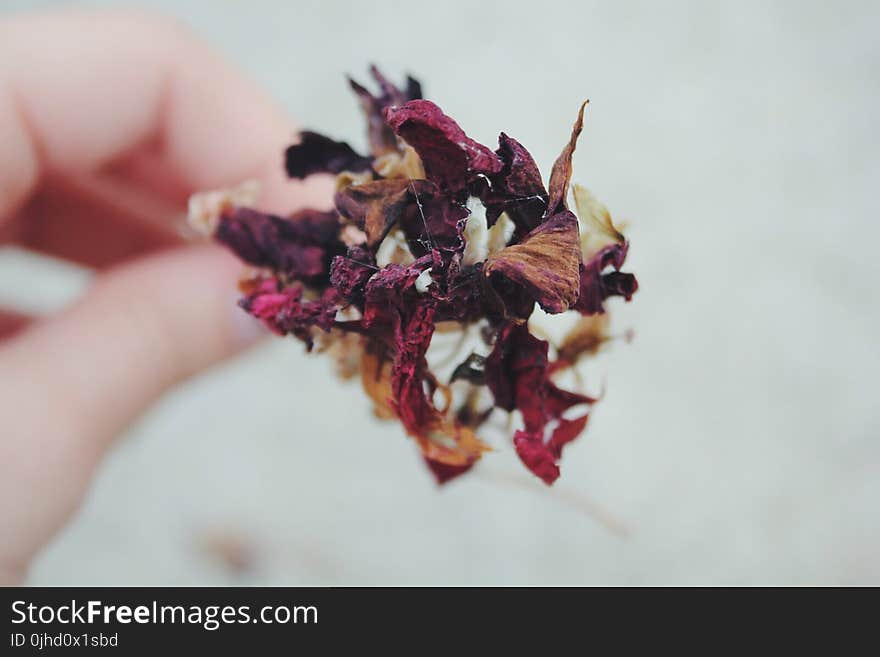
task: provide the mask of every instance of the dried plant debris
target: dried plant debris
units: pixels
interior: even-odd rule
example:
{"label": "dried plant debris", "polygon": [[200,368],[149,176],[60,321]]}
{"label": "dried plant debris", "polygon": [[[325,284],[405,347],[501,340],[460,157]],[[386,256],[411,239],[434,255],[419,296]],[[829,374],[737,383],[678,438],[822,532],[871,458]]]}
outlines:
{"label": "dried plant debris", "polygon": [[[373,67],[378,94],[351,79],[350,84],[366,116],[370,154],[364,156],[345,143],[308,131],[285,152],[287,174],[300,179],[319,172],[338,175],[333,211],[303,210],[284,217],[261,213],[240,202],[248,193],[209,193],[192,201],[193,221],[254,268],[243,280],[241,307],[280,335],[294,335],[310,349],[330,352],[346,379],[359,375],[380,419],[397,419],[416,442],[436,479],[442,483],[469,470],[490,447],[480,436],[490,431],[490,418],[502,412],[515,413],[513,446],[525,466],[549,485],[558,478],[562,449],[584,430],[595,397],[560,387],[557,379],[608,340],[606,304],[610,296],[629,300],[639,287],[633,274],[621,272],[629,245],[605,209],[585,188],[571,184],[572,158],[583,123],[585,102],[546,186],[532,156],[518,141],[501,132],[497,151],[470,139],[458,124],[431,101],[421,98],[421,85],[411,78],[400,89]],[[583,317],[558,347],[537,336],[528,322],[538,306],[547,314],[578,313]],[[577,214],[568,206],[570,188]]]}

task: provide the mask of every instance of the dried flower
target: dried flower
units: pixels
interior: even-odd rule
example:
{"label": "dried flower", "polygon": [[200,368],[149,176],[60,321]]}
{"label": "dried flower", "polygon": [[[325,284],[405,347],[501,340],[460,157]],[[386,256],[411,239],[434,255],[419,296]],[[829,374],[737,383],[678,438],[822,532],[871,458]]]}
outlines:
{"label": "dried flower", "polygon": [[[553,379],[608,340],[605,301],[613,295],[629,300],[638,287],[634,275],[621,272],[629,245],[604,208],[584,187],[572,186],[577,216],[568,206],[573,154],[583,126],[584,102],[546,188],[534,159],[520,143],[502,132],[495,152],[472,139],[434,103],[421,98],[421,86],[412,78],[400,89],[372,67],[379,94],[350,79],[367,120],[370,155],[361,155],[347,144],[307,131],[286,152],[286,170],[294,179],[325,172],[338,175],[334,211],[305,210],[284,218],[246,208],[250,199],[241,193],[200,195],[192,204],[192,219],[256,270],[243,284],[242,307],[280,335],[290,334],[333,355],[347,379],[357,372],[379,418],[400,420],[440,484],[467,471],[490,446],[476,435],[486,430],[495,411],[518,412],[523,424],[513,435],[513,446],[525,466],[549,485],[558,477],[562,449],[585,429],[594,397],[561,388]],[[584,317],[557,348],[532,333],[528,324],[537,304],[550,315],[576,311]],[[428,352],[458,333],[450,356],[437,360]]]}

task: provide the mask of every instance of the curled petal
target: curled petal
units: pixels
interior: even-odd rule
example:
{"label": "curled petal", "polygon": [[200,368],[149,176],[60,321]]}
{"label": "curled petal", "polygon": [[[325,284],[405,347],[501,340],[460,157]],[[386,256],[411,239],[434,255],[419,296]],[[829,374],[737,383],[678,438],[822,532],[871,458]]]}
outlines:
{"label": "curled petal", "polygon": [[402,90],[392,83],[381,73],[377,67],[372,66],[369,71],[379,86],[381,92],[377,95],[373,95],[367,88],[350,78],[348,83],[357,96],[367,120],[370,146],[374,157],[378,157],[385,154],[396,152],[398,148],[397,137],[384,120],[383,112],[386,107],[393,105],[402,105],[408,101],[421,98],[421,84],[412,77],[408,77],[406,87]]}
{"label": "curled petal", "polygon": [[[604,301],[611,296],[623,296],[628,302],[638,289],[638,282],[632,274],[618,271],[625,260],[628,244],[623,245],[613,244],[604,248],[594,255],[590,261],[581,264],[580,269],[579,298],[573,308],[582,314],[589,315],[604,312]],[[613,267],[614,271],[603,273],[609,267]]]}
{"label": "curled petal", "polygon": [[488,258],[483,269],[485,277],[500,275],[524,288],[543,309],[550,313],[561,313],[573,305],[578,300],[580,255],[577,220],[571,212],[564,211],[540,225],[525,237],[520,244],[509,246]]}
{"label": "curled petal", "polygon": [[422,159],[427,178],[445,190],[455,193],[465,192],[469,182],[479,175],[490,175],[501,172],[503,165],[501,159],[488,148],[469,138],[455,121],[443,113],[438,106],[428,100],[413,100],[399,107],[387,107],[384,113],[386,120],[395,133],[413,147]]}
{"label": "curled petal", "polygon": [[516,227],[515,241],[538,226],[545,214],[548,202],[548,195],[536,164],[529,153],[519,142],[502,132],[499,137],[499,147],[496,153],[503,163],[503,167],[501,171],[486,179],[488,183],[475,190],[486,208],[487,226],[492,227],[502,212],[506,212],[513,221]]}
{"label": "curled petal", "polygon": [[578,138],[582,130],[584,110],[589,101],[585,101],[581,106],[569,140],[562,152],[553,165],[549,185],[549,198],[546,216],[551,216],[562,210],[567,209],[567,196],[572,170],[572,158],[575,151]]}

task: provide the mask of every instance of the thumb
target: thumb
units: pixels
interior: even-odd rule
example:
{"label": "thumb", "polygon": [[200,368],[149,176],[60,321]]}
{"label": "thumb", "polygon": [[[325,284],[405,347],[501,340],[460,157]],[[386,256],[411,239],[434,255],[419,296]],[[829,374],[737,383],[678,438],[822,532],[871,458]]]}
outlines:
{"label": "thumb", "polygon": [[112,438],[171,386],[255,342],[263,329],[235,305],[233,292],[240,265],[232,256],[214,246],[184,248],[147,257],[100,274],[84,298],[66,311],[5,342],[0,349],[0,420],[4,429],[0,445],[0,516],[9,527],[22,529],[0,541],[0,567],[25,563],[76,508],[94,469]]}

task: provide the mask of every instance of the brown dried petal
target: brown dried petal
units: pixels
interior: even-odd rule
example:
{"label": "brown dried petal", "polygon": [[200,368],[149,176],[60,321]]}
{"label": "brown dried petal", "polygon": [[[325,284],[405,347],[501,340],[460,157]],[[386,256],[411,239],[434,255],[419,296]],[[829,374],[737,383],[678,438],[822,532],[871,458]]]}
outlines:
{"label": "brown dried petal", "polygon": [[572,170],[572,157],[575,151],[578,138],[582,130],[584,109],[589,101],[584,101],[580,108],[577,118],[573,127],[569,141],[553,165],[549,185],[549,199],[546,216],[551,216],[568,207],[566,201]]}
{"label": "brown dried petal", "polygon": [[393,405],[393,395],[391,383],[391,376],[392,364],[390,360],[380,358],[377,351],[368,347],[364,349],[360,367],[362,384],[365,391],[374,403],[374,414],[381,419],[389,419],[398,417]]}
{"label": "brown dried petal", "polygon": [[581,356],[595,354],[609,338],[608,327],[610,318],[606,313],[581,317],[575,325],[565,336],[558,350],[558,360],[564,361],[568,364],[574,364]]}
{"label": "brown dried petal", "polygon": [[564,211],[546,221],[526,236],[520,244],[509,246],[488,258],[483,270],[487,278],[497,273],[525,288],[546,312],[553,314],[564,312],[578,300],[580,276],[579,271],[580,262],[577,219],[570,211]]}
{"label": "brown dried petal", "polygon": [[408,207],[414,203],[413,188],[419,193],[429,194],[435,187],[426,181],[412,181],[400,179],[381,180],[348,187],[337,192],[335,199],[336,207],[340,214],[365,232],[367,236],[367,244],[371,247],[378,245],[384,238],[388,232],[400,219]]}

